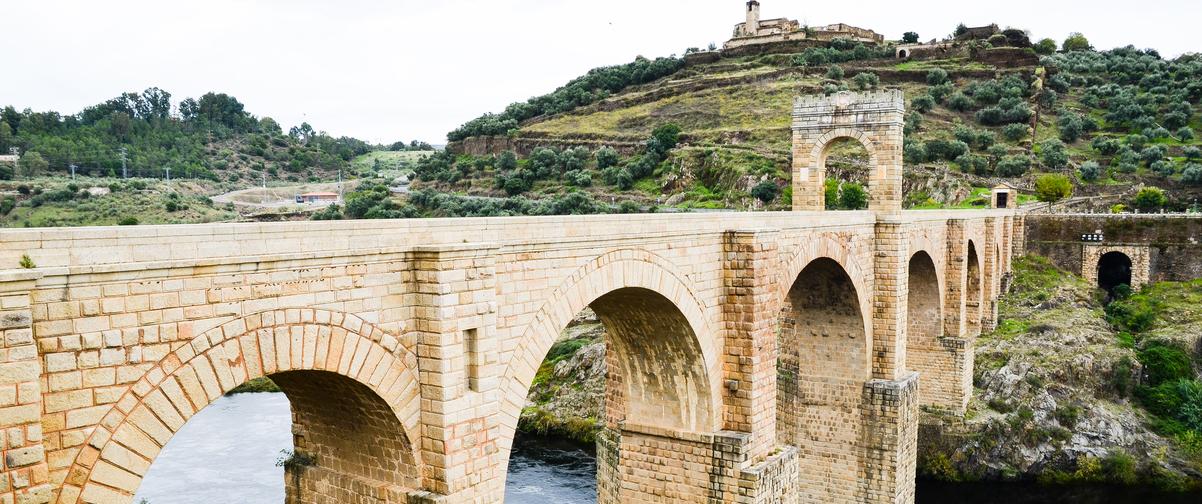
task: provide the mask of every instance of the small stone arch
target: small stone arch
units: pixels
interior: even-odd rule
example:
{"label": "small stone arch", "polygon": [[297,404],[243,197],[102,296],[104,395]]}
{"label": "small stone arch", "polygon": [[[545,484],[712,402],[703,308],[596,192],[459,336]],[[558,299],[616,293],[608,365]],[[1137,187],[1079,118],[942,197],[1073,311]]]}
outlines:
{"label": "small stone arch", "polygon": [[908,49],[901,48],[903,49],[898,49],[897,56],[898,59],[907,59],[910,57],[910,53]]}
{"label": "small stone arch", "polygon": [[793,181],[794,195],[793,210],[798,211],[823,211],[825,207],[825,193],[824,189],[826,152],[832,141],[844,138],[854,139],[862,144],[869,152],[871,171],[868,188],[870,194],[869,209],[877,211],[901,211],[901,190],[902,164],[901,153],[905,106],[903,94],[898,89],[881,92],[860,94],[844,91],[828,97],[820,96],[799,97],[795,102],[793,116]]}
{"label": "small stone arch", "polygon": [[722,374],[713,329],[708,319],[705,306],[694,293],[687,278],[676,272],[670,262],[648,251],[624,249],[603,254],[577,270],[552,292],[520,337],[520,344],[504,373],[501,415],[505,452],[509,449],[526,396],[539,366],[561,332],[575,315],[592,305],[608,329],[635,330],[623,325],[622,317],[629,316],[652,322],[636,312],[661,310],[677,337],[691,339],[682,350],[690,354],[687,359],[704,369],[693,369],[678,386],[690,388],[686,393],[694,403],[691,409],[682,408],[680,421],[670,428],[683,431],[710,432],[721,426],[722,397],[719,393]]}
{"label": "small stone arch", "polygon": [[[269,376],[280,377],[280,387],[293,399],[294,421],[299,421],[298,408],[339,408],[327,401],[305,396],[315,390],[341,390],[333,400],[371,408],[366,418],[346,418],[346,412],[312,411],[306,422],[367,421],[397,427],[366,431],[362,428],[346,428],[347,433],[372,434],[378,452],[387,454],[368,476],[375,483],[403,491],[420,490],[422,471],[420,449],[420,393],[416,355],[403,346],[396,337],[354,315],[316,309],[296,308],[268,311],[237,319],[209,330],[168,354],[134,383],[96,427],[73,462],[58,498],[58,503],[129,502],[156,456],[187,420],[227,392],[252,379]],[[337,466],[354,466],[348,449],[335,456]],[[297,393],[306,405],[298,406],[294,398]]]}
{"label": "small stone arch", "polygon": [[1119,259],[1119,254],[1127,260],[1124,264],[1129,264],[1129,277],[1123,277],[1129,280],[1128,285],[1134,290],[1138,290],[1149,283],[1151,277],[1150,264],[1151,248],[1145,245],[1100,244],[1102,245],[1083,245],[1082,276],[1092,284],[1104,289],[1102,275],[1103,259],[1108,257]]}
{"label": "small stone arch", "polygon": [[974,337],[980,334],[982,321],[982,305],[984,298],[984,289],[980,253],[974,241],[969,239],[966,250],[965,285],[964,291],[965,295],[965,328],[967,337]]}

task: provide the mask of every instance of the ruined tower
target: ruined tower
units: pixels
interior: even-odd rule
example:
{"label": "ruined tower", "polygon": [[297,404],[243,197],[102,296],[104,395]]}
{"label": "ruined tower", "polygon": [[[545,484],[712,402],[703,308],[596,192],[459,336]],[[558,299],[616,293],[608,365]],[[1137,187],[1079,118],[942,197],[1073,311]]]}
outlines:
{"label": "ruined tower", "polygon": [[753,35],[757,33],[759,28],[760,14],[760,3],[756,0],[749,0],[747,4],[746,22],[744,29],[746,35]]}

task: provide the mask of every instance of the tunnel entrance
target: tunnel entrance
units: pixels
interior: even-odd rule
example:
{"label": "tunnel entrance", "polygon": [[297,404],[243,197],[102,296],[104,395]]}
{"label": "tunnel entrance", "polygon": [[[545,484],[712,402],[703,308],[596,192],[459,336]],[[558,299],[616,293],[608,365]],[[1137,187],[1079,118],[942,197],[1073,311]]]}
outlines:
{"label": "tunnel entrance", "polygon": [[1132,259],[1122,252],[1110,252],[1103,255],[1098,261],[1098,287],[1106,291],[1108,295],[1108,300],[1113,300],[1120,285],[1130,287],[1132,280]]}

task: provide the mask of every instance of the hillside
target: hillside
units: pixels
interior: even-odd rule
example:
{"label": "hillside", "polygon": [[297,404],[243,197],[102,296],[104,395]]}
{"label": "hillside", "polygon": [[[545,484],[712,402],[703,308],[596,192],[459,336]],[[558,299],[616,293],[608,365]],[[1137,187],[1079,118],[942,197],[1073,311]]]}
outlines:
{"label": "hillside", "polygon": [[[640,59],[629,65],[598,69],[547,96],[510,106],[501,114],[484,116],[451,133],[450,150],[462,157],[449,161],[459,177],[426,176],[417,187],[482,196],[561,194],[573,184],[600,199],[686,207],[727,208],[785,208],[789,206],[790,114],[794,96],[841,90],[901,89],[908,106],[906,135],[907,205],[926,208],[962,204],[976,188],[987,187],[1003,179],[1031,192],[1036,173],[1064,173],[1073,180],[1078,195],[1115,194],[1128,201],[1143,184],[1166,189],[1169,209],[1186,209],[1202,191],[1201,128],[1202,60],[1193,54],[1166,61],[1154,51],[1125,48],[1109,51],[1075,50],[1036,57],[1025,36],[1013,44],[992,40],[1006,47],[990,48],[990,42],[976,40],[929,59],[895,59],[892,45],[878,47],[837,40],[824,47],[768,47],[759,53],[701,52],[668,61]],[[491,183],[506,173],[493,167],[492,157],[509,150],[520,154],[519,171],[539,147],[588,149],[570,156],[587,160],[583,166],[533,177],[528,191],[502,191],[504,185]],[[649,169],[635,169],[655,128],[668,124],[680,127],[679,142]],[[864,164],[864,154],[849,146],[832,153],[833,174],[852,182],[863,182],[866,169],[840,169]],[[594,153],[606,145],[623,155],[618,164],[635,180],[628,184],[596,162]],[[651,80],[638,64],[671,73]],[[564,176],[570,170],[574,177],[591,176],[593,184],[576,184]],[[752,191],[767,182],[776,187],[755,198]]]}

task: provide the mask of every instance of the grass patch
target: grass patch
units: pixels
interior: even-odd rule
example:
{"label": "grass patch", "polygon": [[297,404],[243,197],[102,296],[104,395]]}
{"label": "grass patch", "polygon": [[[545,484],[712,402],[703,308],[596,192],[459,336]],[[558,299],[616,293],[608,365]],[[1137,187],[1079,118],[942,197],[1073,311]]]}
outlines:
{"label": "grass patch", "polygon": [[266,377],[259,377],[246,382],[231,390],[225,395],[233,395],[249,393],[276,393],[282,391],[273,381]]}

